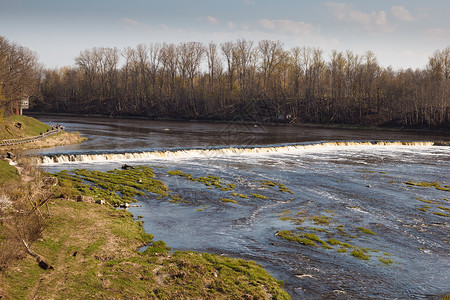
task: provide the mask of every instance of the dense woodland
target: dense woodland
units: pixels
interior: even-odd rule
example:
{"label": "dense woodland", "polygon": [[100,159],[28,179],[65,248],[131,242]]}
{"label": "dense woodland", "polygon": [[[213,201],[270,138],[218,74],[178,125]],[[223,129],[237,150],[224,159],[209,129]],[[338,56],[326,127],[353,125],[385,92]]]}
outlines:
{"label": "dense woodland", "polygon": [[[257,43],[248,40],[240,39],[220,44],[212,42],[206,45],[198,42],[141,44],[134,48],[129,47],[122,50],[115,48],[94,48],[83,51],[76,57],[74,66],[41,70],[35,85],[39,88],[39,93],[35,94],[35,111],[134,116],[157,118],[201,119],[259,122],[331,123],[420,127],[450,127],[450,47],[437,51],[431,56],[425,70],[396,70],[379,66],[375,53],[368,51],[362,55],[349,51],[336,51],[326,54],[319,48],[297,47],[287,50],[280,41],[261,40]],[[0,77],[5,71],[4,66],[0,65]],[[0,46],[0,57],[4,56],[3,46]]]}

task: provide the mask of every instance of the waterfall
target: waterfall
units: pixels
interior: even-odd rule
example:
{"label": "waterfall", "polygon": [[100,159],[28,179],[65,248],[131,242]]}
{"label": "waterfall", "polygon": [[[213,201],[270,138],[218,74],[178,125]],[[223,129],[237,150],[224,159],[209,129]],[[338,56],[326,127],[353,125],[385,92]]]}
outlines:
{"label": "waterfall", "polygon": [[369,141],[361,142],[348,141],[344,142],[323,142],[303,144],[291,144],[281,145],[259,146],[225,147],[198,149],[188,149],[139,152],[119,153],[89,154],[65,154],[44,156],[40,157],[40,163],[46,165],[62,163],[78,162],[109,161],[138,160],[161,159],[182,158],[186,158],[223,155],[240,155],[253,154],[276,153],[287,153],[293,151],[308,151],[322,149],[336,149],[354,146],[382,147],[395,146],[433,146],[435,142],[418,142],[392,141]]}

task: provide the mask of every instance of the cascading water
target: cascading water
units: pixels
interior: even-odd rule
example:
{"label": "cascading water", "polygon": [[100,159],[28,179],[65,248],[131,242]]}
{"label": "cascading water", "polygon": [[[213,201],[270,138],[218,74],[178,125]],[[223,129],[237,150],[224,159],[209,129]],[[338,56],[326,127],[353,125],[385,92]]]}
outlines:
{"label": "cascading water", "polygon": [[342,147],[361,146],[432,146],[435,142],[406,142],[398,141],[394,142],[386,141],[378,141],[374,142],[326,142],[303,144],[279,145],[252,147],[239,147],[233,148],[229,147],[210,149],[189,149],[161,151],[138,152],[130,153],[113,153],[91,154],[64,154],[48,156],[44,156],[40,159],[42,164],[78,162],[125,160],[138,160],[168,158],[184,158],[205,157],[221,155],[240,155],[270,153],[287,153],[293,151],[310,151],[333,148],[338,149]]}

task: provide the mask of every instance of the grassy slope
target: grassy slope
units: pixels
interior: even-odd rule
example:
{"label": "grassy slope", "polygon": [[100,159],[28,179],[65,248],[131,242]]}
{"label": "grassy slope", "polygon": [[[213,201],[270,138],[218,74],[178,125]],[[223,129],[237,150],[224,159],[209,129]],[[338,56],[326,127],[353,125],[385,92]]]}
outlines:
{"label": "grassy slope", "polygon": [[18,181],[19,177],[17,170],[14,166],[8,165],[10,164],[6,161],[4,161],[0,160],[0,184],[2,184],[14,179]]}
{"label": "grassy slope", "polygon": [[[6,139],[14,139],[33,136],[37,136],[51,128],[51,127],[33,118],[21,115],[13,115],[5,118],[2,124],[0,121],[0,141]],[[52,147],[56,146],[81,143],[86,139],[82,138],[79,133],[60,132],[54,135],[49,136],[44,139],[28,143],[11,146],[0,147],[0,151],[11,150],[21,150]],[[20,129],[15,125],[19,122],[23,124]]]}
{"label": "grassy slope", "polygon": [[[0,123],[0,140],[6,139],[10,139],[26,137],[31,136],[36,136],[50,128],[51,127],[33,118],[21,115],[13,115],[4,118],[3,124]],[[15,126],[18,122],[22,123],[21,130]]]}
{"label": "grassy slope", "polygon": [[182,299],[186,298],[217,299],[241,298],[278,299],[288,299],[289,295],[280,288],[280,283],[274,279],[256,263],[211,254],[190,252],[178,252],[168,255],[164,243],[157,242],[151,245],[148,251],[144,254],[135,250],[152,239],[151,235],[146,234],[138,222],[134,222],[130,213],[95,204],[75,202],[64,200],[55,200],[50,206],[52,217],[41,241],[33,245],[32,250],[45,257],[56,269],[45,271],[39,268],[34,259],[30,256],[18,262],[3,274],[0,273],[0,279],[10,299],[39,298],[52,299],[85,298],[132,299],[139,298]]}

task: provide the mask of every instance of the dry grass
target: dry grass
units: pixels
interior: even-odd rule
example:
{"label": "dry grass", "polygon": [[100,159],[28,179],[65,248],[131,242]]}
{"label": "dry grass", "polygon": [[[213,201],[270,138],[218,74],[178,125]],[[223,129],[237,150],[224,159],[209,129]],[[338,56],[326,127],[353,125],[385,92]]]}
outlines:
{"label": "dry grass", "polygon": [[23,257],[25,249],[23,241],[30,245],[40,237],[42,232],[46,214],[42,207],[51,196],[52,194],[50,187],[44,185],[42,179],[42,172],[29,165],[24,160],[19,163],[19,172],[24,180],[18,180],[10,181],[0,186],[0,262],[0,270],[5,269],[18,258]]}
{"label": "dry grass", "polygon": [[45,148],[67,145],[76,144],[81,143],[87,139],[82,137],[81,138],[80,133],[76,132],[72,133],[66,132],[62,132],[57,134],[49,136],[43,139],[28,143],[11,146],[0,147],[0,151],[19,150],[23,150]]}

